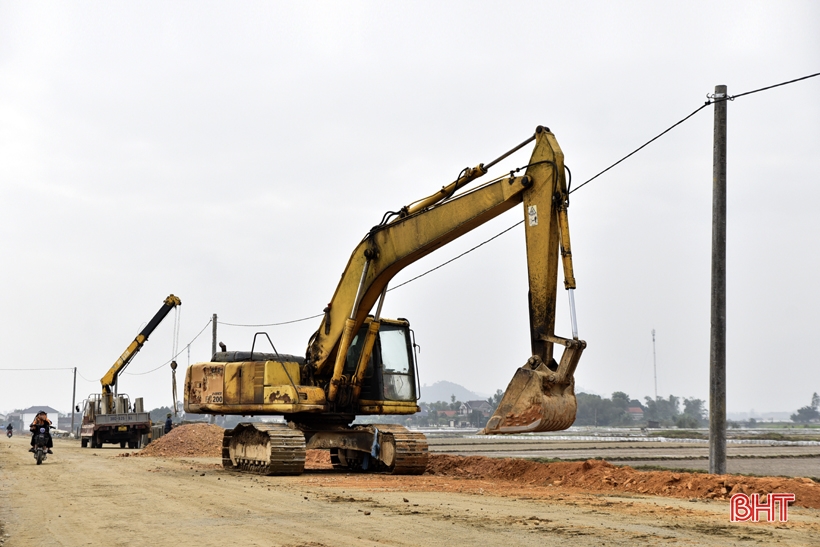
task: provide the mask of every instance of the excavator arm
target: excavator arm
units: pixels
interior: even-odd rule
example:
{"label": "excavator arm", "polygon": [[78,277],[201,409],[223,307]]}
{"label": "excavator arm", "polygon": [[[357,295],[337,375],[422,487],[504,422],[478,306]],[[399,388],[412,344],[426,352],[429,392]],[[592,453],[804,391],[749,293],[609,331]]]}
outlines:
{"label": "excavator arm", "polygon": [[[532,355],[526,365],[518,370],[485,432],[496,433],[566,429],[575,419],[575,405],[573,373],[586,342],[578,341],[572,304],[573,339],[562,338],[554,335],[558,263],[563,262],[565,285],[573,304],[572,291],[575,287],[567,216],[568,194],[564,173],[563,154],[553,134],[539,125],[534,136],[486,167],[482,164],[472,169],[465,169],[459,179],[435,194],[403,208],[397,218],[373,228],[352,254],[318,330],[309,343],[306,360],[315,378],[328,379],[328,402],[334,402],[342,385],[351,382],[355,401],[379,325],[380,301],[376,317],[371,320],[355,374],[351,380],[342,376],[345,360],[352,341],[378,299],[383,298],[390,280],[403,268],[517,205],[523,204],[529,281],[530,332]],[[455,192],[486,172],[489,166],[533,140],[536,145],[523,176],[511,176],[490,182],[454,196]],[[552,358],[555,344],[564,345],[565,351],[559,364]]]}
{"label": "excavator arm", "polygon": [[108,408],[111,408],[112,390],[116,385],[117,379],[119,375],[128,365],[140,350],[150,335],[169,313],[173,309],[177,306],[181,305],[181,300],[176,296],[171,294],[164,301],[162,306],[154,316],[132,342],[101,379],[102,391],[103,399],[107,400],[108,404]]}

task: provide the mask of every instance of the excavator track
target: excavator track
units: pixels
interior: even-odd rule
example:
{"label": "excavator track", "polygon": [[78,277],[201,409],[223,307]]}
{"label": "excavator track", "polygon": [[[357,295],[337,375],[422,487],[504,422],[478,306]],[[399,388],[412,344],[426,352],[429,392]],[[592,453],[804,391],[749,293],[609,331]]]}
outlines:
{"label": "excavator track", "polygon": [[425,472],[428,458],[428,446],[426,438],[423,434],[410,431],[401,426],[390,424],[368,424],[343,429],[319,431],[315,434],[322,436],[318,442],[316,436],[307,443],[313,449],[329,449],[331,464],[335,470],[344,471],[387,473],[398,475],[417,475]]}
{"label": "excavator track", "polygon": [[300,475],[304,470],[306,451],[304,434],[300,431],[292,429],[282,424],[250,423],[240,423],[232,430],[226,430],[223,439],[223,467],[259,475]]}
{"label": "excavator track", "polygon": [[233,469],[234,467],[233,463],[230,457],[230,442],[233,429],[226,429],[223,434],[222,451],[222,460],[223,468],[229,469]]}
{"label": "excavator track", "polygon": [[[305,436],[301,431],[282,424],[240,423],[232,430],[226,430],[223,436],[222,461],[224,468],[249,473],[264,475],[299,475],[304,471],[306,448]],[[428,457],[428,444],[424,435],[393,424],[357,426],[355,430],[364,430],[374,433],[378,428],[380,441],[379,460],[377,465],[370,464],[369,470],[397,475],[419,475],[425,473]],[[335,470],[362,469],[360,458],[354,456],[354,460],[341,460],[338,448],[330,448],[331,461]]]}
{"label": "excavator track", "polygon": [[428,444],[424,434],[410,431],[403,426],[388,424],[378,424],[370,427],[378,428],[381,433],[390,435],[393,439],[395,455],[393,464],[388,471],[394,475],[422,475],[426,469],[428,458]]}

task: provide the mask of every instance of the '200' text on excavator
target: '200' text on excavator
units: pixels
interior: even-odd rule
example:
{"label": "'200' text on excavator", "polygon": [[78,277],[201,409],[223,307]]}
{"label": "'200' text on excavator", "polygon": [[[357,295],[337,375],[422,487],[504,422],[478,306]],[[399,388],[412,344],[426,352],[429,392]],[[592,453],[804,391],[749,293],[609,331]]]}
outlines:
{"label": "'200' text on excavator", "polygon": [[[389,281],[406,266],[517,205],[523,204],[529,283],[529,302],[532,357],[517,371],[482,433],[495,434],[563,430],[575,420],[574,370],[587,343],[578,339],[572,292],[575,288],[567,215],[568,195],[562,151],[550,130],[540,125],[532,137],[491,163],[463,170],[458,179],[434,194],[387,215],[354,250],[316,333],[310,338],[305,357],[255,351],[257,336],[250,352],[219,352],[209,362],[192,365],[186,370],[185,412],[230,415],[283,415],[287,423],[242,423],[224,433],[223,466],[264,475],[291,475],[303,472],[306,449],[328,449],[335,468],[408,474],[423,474],[427,459],[427,443],[424,435],[397,425],[351,425],[357,415],[407,415],[419,412],[414,346],[408,321],[381,318],[381,311]],[[508,175],[467,191],[457,192],[498,162],[534,140],[535,146],[523,176]],[[573,338],[555,336],[558,263],[563,262],[565,288],[569,291]],[[555,345],[565,346],[560,361],[552,358]]]}

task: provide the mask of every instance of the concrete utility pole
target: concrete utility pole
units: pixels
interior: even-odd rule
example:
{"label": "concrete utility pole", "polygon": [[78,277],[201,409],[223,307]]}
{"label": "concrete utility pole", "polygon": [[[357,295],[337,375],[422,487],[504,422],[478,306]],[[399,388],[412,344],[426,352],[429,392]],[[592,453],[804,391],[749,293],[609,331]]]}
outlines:
{"label": "concrete utility pole", "polygon": [[711,278],[711,329],[710,352],[710,403],[709,408],[710,430],[709,472],[713,474],[726,474],[726,287],[726,222],[727,200],[726,168],[727,158],[727,85],[716,85],[714,99],[713,189],[712,265]]}
{"label": "concrete utility pole", "polygon": [[651,334],[652,332],[653,352],[653,358],[654,380],[654,388],[655,400],[657,401],[658,397],[657,384],[657,372],[656,361],[655,338],[655,329],[652,329]]}
{"label": "concrete utility pole", "polygon": [[74,429],[75,409],[76,387],[76,383],[77,369],[78,368],[74,367],[73,372],[73,389],[71,409],[71,435],[74,435]]}
{"label": "concrete utility pole", "polygon": [[216,354],[217,342],[217,314],[214,313],[212,317],[212,355]]}

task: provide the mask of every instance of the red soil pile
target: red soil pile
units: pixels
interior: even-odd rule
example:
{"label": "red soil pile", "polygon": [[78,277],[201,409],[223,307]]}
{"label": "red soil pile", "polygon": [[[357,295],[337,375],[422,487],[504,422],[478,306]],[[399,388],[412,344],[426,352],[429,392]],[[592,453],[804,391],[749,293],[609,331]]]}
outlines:
{"label": "red soil pile", "polygon": [[[590,460],[583,462],[561,462],[545,464],[523,459],[503,459],[478,456],[457,456],[430,454],[425,475],[434,477],[506,482],[542,488],[570,488],[592,493],[613,493],[622,492],[683,498],[714,499],[728,499],[733,493],[757,494],[761,495],[776,492],[795,493],[796,505],[820,509],[820,485],[807,478],[750,477],[738,475],[717,475],[668,471],[639,471],[627,466],[615,466],[603,460]],[[221,457],[223,428],[208,424],[189,424],[175,428],[168,434],[152,442],[136,456],[183,457]],[[306,470],[332,470],[329,453],[325,450],[306,450]]]}
{"label": "red soil pile", "polygon": [[763,494],[774,492],[795,493],[796,505],[820,509],[820,485],[807,478],[785,478],[751,477],[736,475],[718,475],[664,471],[639,471],[627,466],[619,467],[602,460],[590,460],[583,462],[563,462],[546,464],[520,459],[500,459],[477,456],[467,457],[431,454],[425,475],[481,480],[500,480],[545,487],[577,488],[589,492],[630,492],[641,494],[686,498],[727,499],[734,493]]}
{"label": "red soil pile", "polygon": [[186,424],[174,428],[167,434],[153,441],[145,448],[133,456],[174,457],[221,457],[221,451],[224,429],[217,425],[204,424]]}

